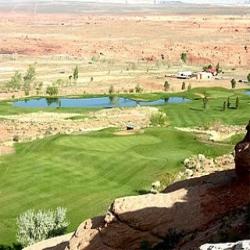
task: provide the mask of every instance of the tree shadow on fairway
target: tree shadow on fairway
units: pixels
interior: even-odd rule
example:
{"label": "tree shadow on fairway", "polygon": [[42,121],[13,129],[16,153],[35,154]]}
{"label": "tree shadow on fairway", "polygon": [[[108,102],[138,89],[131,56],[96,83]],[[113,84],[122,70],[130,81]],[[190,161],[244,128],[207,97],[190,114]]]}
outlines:
{"label": "tree shadow on fairway", "polygon": [[190,108],[190,110],[194,111],[198,111],[203,112],[205,110],[202,108]]}

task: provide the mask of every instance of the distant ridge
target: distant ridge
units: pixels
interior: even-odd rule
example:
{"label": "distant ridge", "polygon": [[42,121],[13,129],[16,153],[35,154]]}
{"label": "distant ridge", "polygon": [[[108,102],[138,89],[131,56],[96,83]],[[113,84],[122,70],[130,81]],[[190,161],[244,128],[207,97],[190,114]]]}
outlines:
{"label": "distant ridge", "polygon": [[18,3],[31,2],[35,3],[48,2],[52,3],[55,2],[69,2],[90,3],[104,3],[121,4],[132,5],[130,4],[137,5],[144,5],[142,4],[148,5],[169,4],[173,5],[176,4],[178,5],[183,4],[194,4],[215,5],[234,5],[238,6],[243,5],[250,5],[250,0],[212,0],[208,1],[200,0],[180,0],[182,1],[176,0],[126,0],[0,0],[0,3],[7,3],[9,4],[14,3],[12,4]]}

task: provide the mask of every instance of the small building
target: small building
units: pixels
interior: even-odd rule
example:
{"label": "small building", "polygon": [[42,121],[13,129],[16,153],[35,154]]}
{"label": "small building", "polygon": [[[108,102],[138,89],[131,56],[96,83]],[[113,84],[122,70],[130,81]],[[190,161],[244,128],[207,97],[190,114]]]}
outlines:
{"label": "small building", "polygon": [[216,76],[218,74],[217,69],[212,67],[213,68],[209,68],[205,71],[208,73],[210,73],[214,76]]}
{"label": "small building", "polygon": [[209,72],[198,72],[196,75],[196,79],[199,80],[212,80],[213,78],[213,74]]}
{"label": "small building", "polygon": [[178,72],[176,75],[177,78],[180,79],[188,79],[192,77],[193,76],[193,72],[191,71],[185,71],[181,72]]}

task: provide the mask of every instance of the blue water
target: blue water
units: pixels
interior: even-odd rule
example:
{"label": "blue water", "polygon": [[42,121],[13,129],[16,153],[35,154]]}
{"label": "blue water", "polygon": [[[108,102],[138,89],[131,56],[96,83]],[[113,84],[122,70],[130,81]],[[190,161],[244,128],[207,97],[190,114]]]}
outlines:
{"label": "blue water", "polygon": [[250,90],[246,91],[245,92],[246,95],[250,95]]}
{"label": "blue water", "polygon": [[171,97],[163,99],[159,99],[154,101],[138,101],[126,98],[120,97],[97,97],[93,98],[39,98],[20,100],[13,102],[13,105],[17,107],[35,107],[39,108],[50,107],[57,107],[78,108],[83,107],[95,108],[100,108],[123,107],[134,107],[139,105],[142,106],[150,106],[161,105],[169,103],[183,103],[191,101],[185,98],[179,97]]}

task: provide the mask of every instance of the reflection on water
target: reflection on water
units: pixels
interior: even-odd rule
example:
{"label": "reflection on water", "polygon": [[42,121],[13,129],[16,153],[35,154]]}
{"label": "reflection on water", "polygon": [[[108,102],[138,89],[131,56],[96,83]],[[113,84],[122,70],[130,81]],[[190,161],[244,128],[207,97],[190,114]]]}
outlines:
{"label": "reflection on water", "polygon": [[127,98],[120,97],[114,96],[108,96],[106,97],[80,98],[37,98],[21,100],[13,102],[13,105],[17,107],[37,107],[41,108],[48,107],[72,107],[70,108],[79,107],[96,107],[100,108],[119,107],[134,107],[139,105],[142,106],[147,106],[162,105],[168,103],[184,103],[192,100],[181,97],[170,97],[162,99],[151,101],[140,101]]}

